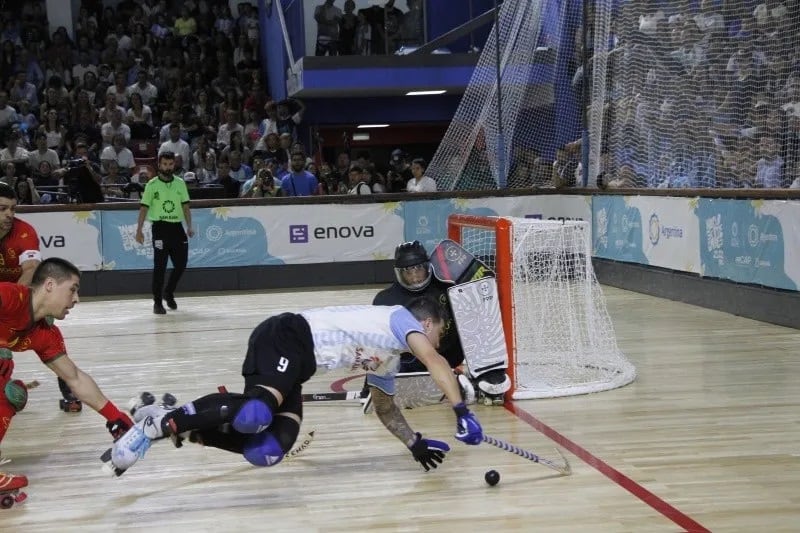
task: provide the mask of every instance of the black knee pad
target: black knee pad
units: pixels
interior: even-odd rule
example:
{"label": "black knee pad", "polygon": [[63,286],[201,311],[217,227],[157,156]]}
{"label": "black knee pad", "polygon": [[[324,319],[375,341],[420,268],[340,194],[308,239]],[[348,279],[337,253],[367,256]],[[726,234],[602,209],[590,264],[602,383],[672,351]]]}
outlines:
{"label": "black knee pad", "polygon": [[277,399],[272,392],[261,386],[255,386],[245,391],[244,395],[249,398],[258,399],[266,403],[272,412],[276,412],[278,408],[278,403]]}
{"label": "black knee pad", "polygon": [[285,416],[277,415],[274,420],[268,431],[274,435],[284,453],[288,453],[291,449],[298,437],[300,428],[300,424],[293,418]]}

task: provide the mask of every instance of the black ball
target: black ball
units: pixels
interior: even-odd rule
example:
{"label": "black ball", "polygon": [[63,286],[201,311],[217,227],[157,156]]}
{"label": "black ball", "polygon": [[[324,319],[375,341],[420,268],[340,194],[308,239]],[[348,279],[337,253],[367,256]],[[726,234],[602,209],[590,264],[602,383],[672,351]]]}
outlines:
{"label": "black ball", "polygon": [[489,486],[494,486],[498,484],[500,480],[500,474],[495,470],[490,470],[485,473],[484,479]]}

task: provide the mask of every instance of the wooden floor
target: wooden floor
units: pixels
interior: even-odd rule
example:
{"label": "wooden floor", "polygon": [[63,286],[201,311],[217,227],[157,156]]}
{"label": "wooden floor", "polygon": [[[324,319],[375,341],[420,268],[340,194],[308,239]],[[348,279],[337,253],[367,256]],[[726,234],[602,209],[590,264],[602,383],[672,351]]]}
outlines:
{"label": "wooden floor", "polygon": [[[517,402],[512,409],[476,407],[486,432],[549,457],[558,441],[573,465],[574,475],[562,478],[548,469],[489,446],[467,447],[453,440],[453,413],[442,405],[406,411],[413,425],[427,436],[448,440],[454,447],[440,470],[425,474],[379,422],[351,403],[307,405],[304,431],[316,430],[316,439],[300,457],[271,468],[252,468],[239,456],[191,445],[176,449],[164,441],[155,444],[144,460],[119,480],[104,476],[98,457],[110,443],[102,419],[92,411],[72,415],[58,412],[56,378],[31,354],[17,355],[17,377],[42,381],[2,443],[3,456],[14,460],[2,470],[29,475],[28,501],[0,513],[0,531],[98,531],[463,531],[650,532],[691,530],[734,531],[800,531],[800,332],[629,292],[605,288],[620,345],[639,369],[637,382],[618,390],[571,398]],[[314,306],[370,302],[377,288],[199,296],[179,298],[180,311],[155,317],[147,300],[85,301],[61,324],[73,357],[120,405],[140,390],[169,391],[185,401],[215,390],[218,384],[240,387],[239,368],[250,329],[270,313]],[[306,391],[327,391],[338,375],[316,376]],[[499,486],[488,487],[482,477],[490,467],[502,473]]]}

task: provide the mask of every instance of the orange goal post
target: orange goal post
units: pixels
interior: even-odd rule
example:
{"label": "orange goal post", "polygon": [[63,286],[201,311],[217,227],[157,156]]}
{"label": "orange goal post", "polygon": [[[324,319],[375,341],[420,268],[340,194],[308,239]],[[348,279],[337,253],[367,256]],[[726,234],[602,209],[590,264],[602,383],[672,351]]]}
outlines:
{"label": "orange goal post", "polygon": [[448,216],[448,236],[496,272],[503,327],[509,356],[509,375],[512,382],[511,399],[528,399],[566,396],[612,389],[628,384],[636,378],[635,368],[619,349],[601,288],[596,278],[591,261],[591,227],[586,221],[550,221],[526,218],[478,216],[456,214]]}

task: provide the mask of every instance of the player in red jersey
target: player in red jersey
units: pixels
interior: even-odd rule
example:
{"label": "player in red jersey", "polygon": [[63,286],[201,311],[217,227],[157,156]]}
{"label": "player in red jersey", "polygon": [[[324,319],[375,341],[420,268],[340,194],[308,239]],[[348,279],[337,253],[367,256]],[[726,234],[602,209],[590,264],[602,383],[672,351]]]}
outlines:
{"label": "player in red jersey", "polygon": [[29,285],[35,269],[41,261],[41,254],[39,250],[39,238],[35,229],[28,223],[15,217],[17,198],[14,190],[7,184],[0,182],[0,282],[11,282]]}
{"label": "player in red jersey", "polygon": [[[4,183],[0,182],[0,282],[13,282],[25,285],[30,285],[34,271],[41,261],[41,254],[39,248],[39,237],[34,227],[28,223],[15,217],[15,212],[18,200],[13,188]],[[60,402],[61,409],[68,412],[79,412],[82,408],[82,404],[72,393],[64,381],[59,378],[58,383],[63,398]],[[0,358],[11,358],[11,353],[5,350],[0,350]]]}
{"label": "player in red jersey", "polygon": [[[69,311],[79,300],[80,271],[68,261],[58,258],[49,258],[42,261],[33,273],[30,287],[13,283],[0,283],[0,349],[6,348],[14,352],[32,350],[58,377],[62,378],[78,398],[102,415],[107,421],[106,426],[115,439],[132,426],[130,418],[109,401],[91,377],[79,369],[67,354],[63,337],[58,327],[47,320],[48,316],[60,320],[65,318]],[[11,378],[15,362],[11,359],[0,359],[0,443],[3,438],[13,417],[26,406],[27,399],[27,389],[24,383]],[[6,496],[27,485],[27,479],[23,476],[11,476],[0,473],[0,506]]]}

